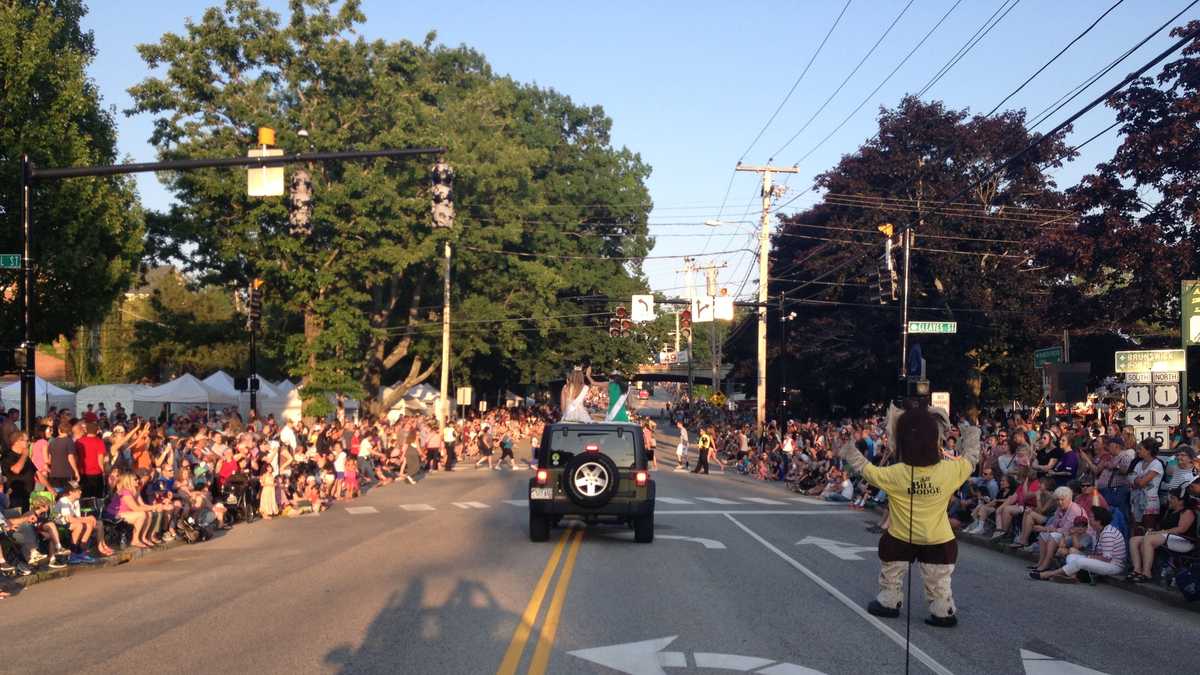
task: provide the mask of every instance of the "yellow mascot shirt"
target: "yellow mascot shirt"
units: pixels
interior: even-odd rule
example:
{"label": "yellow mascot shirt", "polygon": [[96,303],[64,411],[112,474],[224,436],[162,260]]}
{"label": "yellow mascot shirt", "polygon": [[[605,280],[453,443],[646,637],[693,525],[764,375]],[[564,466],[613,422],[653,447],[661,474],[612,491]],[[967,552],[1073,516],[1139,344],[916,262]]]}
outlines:
{"label": "yellow mascot shirt", "polygon": [[871,484],[885,491],[888,497],[891,524],[888,530],[892,537],[905,542],[910,542],[909,524],[912,524],[911,543],[915,545],[941,544],[956,538],[949,524],[947,508],[954,491],[962,485],[973,471],[973,464],[964,458],[942,460],[933,466],[915,467],[902,463],[884,467],[867,464],[862,467],[862,473]]}

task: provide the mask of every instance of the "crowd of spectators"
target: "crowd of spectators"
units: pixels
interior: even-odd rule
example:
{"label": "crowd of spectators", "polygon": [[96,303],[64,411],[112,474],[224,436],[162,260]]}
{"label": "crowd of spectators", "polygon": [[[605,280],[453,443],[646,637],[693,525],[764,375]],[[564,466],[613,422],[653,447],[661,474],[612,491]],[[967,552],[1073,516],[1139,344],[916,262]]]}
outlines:
{"label": "crowd of spectators", "polygon": [[548,408],[500,409],[457,421],[443,429],[430,417],[347,419],[344,409],[330,419],[243,418],[235,409],[213,412],[199,409],[145,420],[116,407],[111,412],[90,407],[82,413],[52,409],[35,423],[32,435],[19,428],[19,412],[14,409],[0,420],[0,572],[6,577],[29,575],[43,565],[52,569],[95,563],[124,547],[148,549],[178,538],[194,543],[241,522],[320,513],[336,502],[358,498],[366,488],[398,481],[413,483],[418,472],[462,469],[460,463],[499,470],[506,460],[511,469],[526,468],[528,461],[514,458],[514,446],[528,438],[535,446],[543,425],[555,413]]}
{"label": "crowd of spectators", "polygon": [[[1034,554],[1038,560],[1028,568],[1031,579],[1073,582],[1094,575],[1120,576],[1136,584],[1155,580],[1169,585],[1177,574],[1200,561],[1200,481],[1196,464],[1200,430],[1195,425],[1178,428],[1165,448],[1152,438],[1137,442],[1133,429],[1078,416],[1041,423],[1018,413],[995,411],[982,417],[982,455],[975,472],[954,495],[949,513],[954,529]],[[883,520],[867,529],[878,533],[888,528],[887,495],[850,475],[838,457],[835,445],[847,436],[872,464],[885,465],[894,460],[882,415],[837,421],[770,421],[761,437],[755,435],[751,421],[738,411],[679,400],[673,407],[674,418],[687,428],[712,429],[719,456],[731,460],[739,473],[758,479],[783,483],[795,492],[833,502],[846,502],[849,508],[878,510]],[[955,455],[959,430],[952,428],[945,442],[944,453]]]}

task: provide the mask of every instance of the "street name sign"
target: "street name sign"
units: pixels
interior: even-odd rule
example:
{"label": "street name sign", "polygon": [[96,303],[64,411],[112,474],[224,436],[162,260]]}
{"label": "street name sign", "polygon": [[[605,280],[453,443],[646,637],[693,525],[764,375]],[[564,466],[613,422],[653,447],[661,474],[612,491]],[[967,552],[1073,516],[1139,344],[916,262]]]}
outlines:
{"label": "street name sign", "polygon": [[1039,369],[1048,364],[1063,363],[1063,348],[1060,346],[1053,347],[1035,350],[1034,355],[1034,362],[1035,368]]}
{"label": "street name sign", "polygon": [[1177,372],[1186,370],[1186,359],[1184,349],[1169,349],[1167,350],[1120,351],[1115,353],[1115,371],[1119,373],[1144,372],[1164,372],[1173,371]]}
{"label": "street name sign", "polygon": [[953,321],[910,321],[908,325],[908,334],[953,334],[957,332],[957,323]]}
{"label": "street name sign", "polygon": [[0,269],[19,269],[21,266],[21,254],[0,254]]}

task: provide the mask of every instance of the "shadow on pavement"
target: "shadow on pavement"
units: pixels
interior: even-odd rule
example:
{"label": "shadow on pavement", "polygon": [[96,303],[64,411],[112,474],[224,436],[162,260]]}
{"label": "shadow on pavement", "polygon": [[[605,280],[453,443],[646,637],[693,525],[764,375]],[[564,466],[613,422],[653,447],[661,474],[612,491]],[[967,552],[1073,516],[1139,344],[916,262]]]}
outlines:
{"label": "shadow on pavement", "polygon": [[327,654],[325,662],[341,674],[380,673],[447,673],[492,672],[499,663],[518,617],[500,607],[482,582],[460,578],[444,603],[429,607],[426,598],[429,591],[423,578],[417,577],[403,591],[394,591],[387,605],[372,622],[360,646],[356,649],[348,645],[337,646]]}

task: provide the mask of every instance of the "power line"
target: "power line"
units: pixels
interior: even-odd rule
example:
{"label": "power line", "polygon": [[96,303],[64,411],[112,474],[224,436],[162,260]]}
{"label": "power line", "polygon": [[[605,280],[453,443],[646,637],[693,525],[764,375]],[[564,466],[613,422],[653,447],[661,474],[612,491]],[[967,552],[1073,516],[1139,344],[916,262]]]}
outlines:
{"label": "power line", "polygon": [[[921,97],[939,81],[955,66],[976,46],[981,42],[986,35],[1016,7],[1020,0],[1005,0],[1001,4],[975,32],[918,92],[917,97]],[[1004,11],[1003,15],[996,19],[997,15]]]}
{"label": "power line", "polygon": [[[965,251],[953,249],[942,249],[922,247],[912,247],[912,251],[980,256],[985,257],[1012,258],[1020,258],[1024,259],[1029,256],[1022,255],[979,251]],[[809,240],[822,241],[863,246],[877,246],[878,242],[870,242],[848,239],[843,239],[796,234],[778,233],[776,236]]]}
{"label": "power line", "polygon": [[799,159],[799,163],[803,162],[821,147],[860,111],[871,99],[907,62],[915,53],[942,24],[957,7],[961,4],[962,0],[957,0],[934,25],[893,69],[857,107],[819,142]]}
{"label": "power line", "polygon": [[[811,67],[813,63],[822,50],[850,6],[853,0],[847,0],[841,11],[830,28],[785,96],[746,149],[738,159],[738,164],[743,161],[773,122],[795,91]],[[728,189],[726,195],[728,196]]]}
{"label": "power line", "polygon": [[[873,199],[916,204],[929,201],[912,198],[889,196],[878,196],[861,193],[845,193],[827,192],[824,196],[864,199]],[[1016,213],[1040,216],[1048,214],[1059,215],[1076,215],[1072,210],[1041,207],[1025,207],[1014,205],[1005,205],[1004,207]],[[947,206],[978,210],[986,208],[979,204],[967,202],[947,202]]]}
{"label": "power line", "polygon": [[1081,39],[1093,30],[1100,21],[1122,4],[1125,0],[1117,0],[1088,26],[1067,44],[1056,54],[1039,68],[1015,89],[1002,99],[985,117],[989,117],[1039,75]]}
{"label": "power line", "polygon": [[[1077,214],[1068,212],[1055,217],[1048,214],[1039,218],[1027,217],[1019,215],[1015,216],[998,213],[988,213],[954,207],[938,208],[921,206],[922,213],[999,222],[1013,222],[1041,226],[1077,217]],[[858,198],[852,199],[834,195],[826,198],[826,205],[857,207],[885,211],[916,211],[916,204],[895,204],[882,201],[882,198]]]}
{"label": "power line", "polygon": [[[956,235],[928,234],[920,235],[928,238],[979,242],[996,243],[1028,244],[1028,241],[1008,239],[997,239]],[[811,224],[794,221],[789,221],[789,224],[803,228],[810,228],[837,231],[843,231],[870,234],[878,234],[877,230],[858,228]],[[792,236],[788,233],[780,232],[775,236]]]}
{"label": "power line", "polygon": [[591,255],[567,255],[559,254],[510,251],[499,249],[488,249],[472,246],[460,245],[456,248],[483,253],[521,257],[565,259],[570,260],[609,260],[616,261],[666,259],[679,259],[693,257],[723,255],[743,251],[748,251],[751,249],[736,249],[707,253],[676,255],[644,256],[613,256]]}
{"label": "power line", "polygon": [[803,133],[858,71],[866,61],[875,51],[913,4],[915,0],[910,0],[892,21],[854,68],[843,80],[833,92],[801,127],[797,132],[784,143],[781,147],[771,154],[768,163],[781,153]]}

